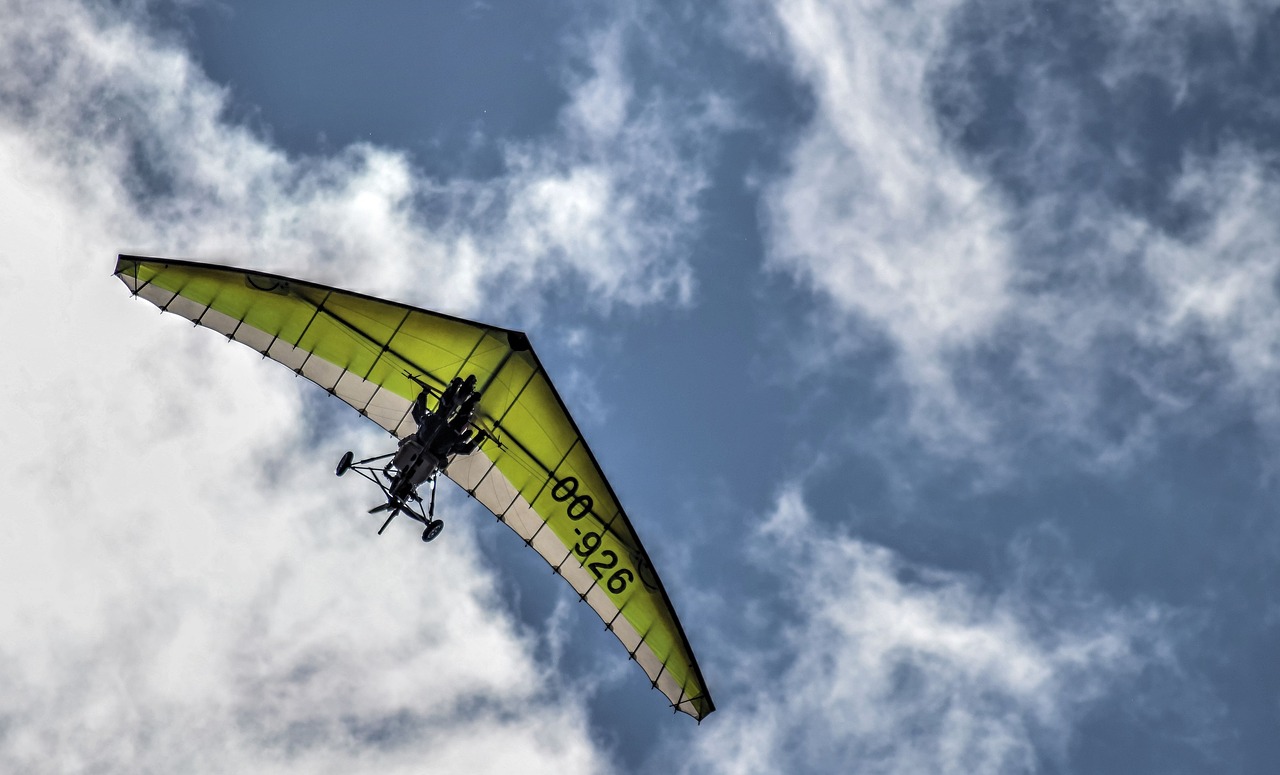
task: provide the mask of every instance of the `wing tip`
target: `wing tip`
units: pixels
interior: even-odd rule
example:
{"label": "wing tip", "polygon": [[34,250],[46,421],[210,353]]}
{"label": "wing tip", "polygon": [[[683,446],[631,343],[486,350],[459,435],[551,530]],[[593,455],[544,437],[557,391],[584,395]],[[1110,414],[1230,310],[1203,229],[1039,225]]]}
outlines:
{"label": "wing tip", "polygon": [[705,718],[716,710],[716,708],[709,695],[705,694],[671,703],[673,713],[684,713],[690,716],[700,725]]}
{"label": "wing tip", "polygon": [[529,339],[525,333],[517,331],[508,331],[507,336],[509,345],[513,351],[518,352],[528,351],[532,349]]}

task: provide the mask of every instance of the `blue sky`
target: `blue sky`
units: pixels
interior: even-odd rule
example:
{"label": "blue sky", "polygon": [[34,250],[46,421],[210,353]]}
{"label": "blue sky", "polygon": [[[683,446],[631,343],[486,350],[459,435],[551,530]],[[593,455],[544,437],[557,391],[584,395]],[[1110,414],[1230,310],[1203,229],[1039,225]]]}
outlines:
{"label": "blue sky", "polygon": [[[1280,447],[1279,7],[1275,2],[750,0],[689,3],[2,2],[0,13],[0,313],[10,365],[0,383],[7,535],[0,547],[0,769],[19,771],[388,771],[1024,773],[1270,772],[1280,754],[1280,528],[1276,509]],[[528,331],[636,524],[681,616],[719,709],[699,726],[672,714],[593,616],[513,535],[454,492],[442,502],[450,527],[434,545],[366,522],[370,493],[330,474],[343,449],[378,452],[384,437],[287,372],[130,300],[108,271],[117,252],[180,256],[288,273]]]}

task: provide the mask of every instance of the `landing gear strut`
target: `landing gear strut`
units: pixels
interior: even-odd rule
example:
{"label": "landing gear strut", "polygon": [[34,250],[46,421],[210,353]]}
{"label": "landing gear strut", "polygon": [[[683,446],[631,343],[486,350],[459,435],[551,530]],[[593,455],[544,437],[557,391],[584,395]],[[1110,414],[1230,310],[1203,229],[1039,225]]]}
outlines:
{"label": "landing gear strut", "polygon": [[436,492],[436,475],[430,479],[431,487],[429,505],[427,514],[428,520],[425,528],[422,534],[422,542],[429,542],[435,539],[439,535],[443,528],[444,524],[442,520],[433,519],[434,515],[434,508]]}

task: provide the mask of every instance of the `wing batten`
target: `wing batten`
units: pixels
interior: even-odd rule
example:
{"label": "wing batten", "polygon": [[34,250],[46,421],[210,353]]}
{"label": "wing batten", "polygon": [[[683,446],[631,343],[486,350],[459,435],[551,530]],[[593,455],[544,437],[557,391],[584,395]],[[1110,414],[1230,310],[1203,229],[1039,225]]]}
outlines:
{"label": "wing batten", "polygon": [[[460,377],[466,369],[466,366],[471,360],[480,346],[489,336],[488,328],[481,329],[480,337],[478,338],[468,354],[459,365],[453,376],[450,380]],[[494,373],[496,376],[496,369]]]}
{"label": "wing batten", "polygon": [[[378,353],[373,359],[370,366],[370,374],[383,356],[390,355],[400,361],[402,365],[410,366],[419,378],[426,377],[440,385],[446,385],[447,381],[431,372],[391,346],[391,338],[385,343],[379,346]],[[377,339],[342,317],[331,311],[324,310],[324,314],[334,320],[341,328],[354,333],[368,344],[378,346]],[[316,306],[316,316],[321,313],[322,307]],[[413,313],[406,313],[405,320]]]}
{"label": "wing batten", "polygon": [[363,376],[363,379],[367,380],[381,358],[385,354],[390,351],[390,346],[401,329],[412,313],[412,309],[407,309],[391,335],[381,346],[378,354],[370,363],[369,368]]}
{"label": "wing batten", "polygon": [[700,720],[714,709],[690,646],[666,592],[608,480],[524,334],[342,290],[270,274],[176,260],[121,256],[115,272],[131,293],[280,362],[399,438],[417,430],[409,409],[419,389],[408,374],[443,387],[449,375],[475,374],[483,392],[478,415],[489,436],[476,453],[453,461],[445,473],[537,552],[597,615],[675,708]]}

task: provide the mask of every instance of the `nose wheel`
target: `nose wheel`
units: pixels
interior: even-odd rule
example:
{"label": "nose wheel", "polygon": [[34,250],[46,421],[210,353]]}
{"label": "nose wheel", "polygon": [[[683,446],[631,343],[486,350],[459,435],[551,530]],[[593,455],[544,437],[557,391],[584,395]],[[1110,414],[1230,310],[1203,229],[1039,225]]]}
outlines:
{"label": "nose wheel", "polygon": [[436,519],[429,521],[422,534],[422,542],[429,542],[435,539],[440,533],[444,526],[443,520]]}

